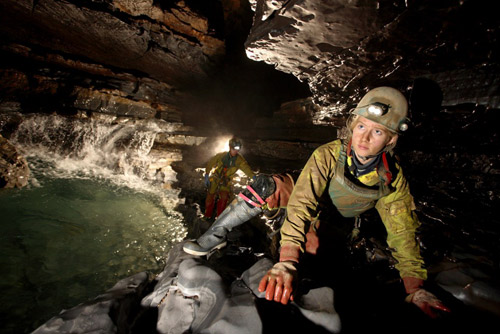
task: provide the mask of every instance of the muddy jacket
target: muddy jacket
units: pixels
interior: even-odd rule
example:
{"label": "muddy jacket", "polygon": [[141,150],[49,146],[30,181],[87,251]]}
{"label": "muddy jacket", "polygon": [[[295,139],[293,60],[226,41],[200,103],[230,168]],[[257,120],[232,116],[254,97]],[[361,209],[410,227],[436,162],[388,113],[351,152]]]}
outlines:
{"label": "muddy jacket", "polygon": [[273,174],[272,177],[275,183],[276,188],[273,194],[264,200],[267,202],[268,209],[271,210],[279,208],[286,208],[289,198],[294,186],[294,181],[291,175],[287,174]]}
{"label": "muddy jacket", "polygon": [[209,192],[224,191],[229,191],[232,185],[231,181],[235,174],[240,168],[250,179],[255,175],[245,159],[239,154],[233,157],[227,152],[222,152],[217,154],[208,161],[206,167],[206,171],[210,176],[210,187]]}
{"label": "muddy jacket", "polygon": [[396,266],[400,273],[401,277],[417,277],[425,280],[427,275],[420,253],[419,246],[415,238],[415,231],[420,224],[414,211],[415,207],[408,185],[400,167],[395,163],[397,173],[389,185],[384,185],[383,178],[375,171],[357,179],[367,186],[365,187],[356,185],[345,177],[345,173],[349,173],[344,167],[347,160],[346,153],[346,147],[339,139],[326,144],[316,149],[306,164],[295,185],[287,206],[287,217],[281,230],[282,240],[281,261],[293,260],[298,261],[300,252],[304,252],[306,234],[310,223],[317,214],[319,199],[326,190],[334,204],[342,215],[346,217],[353,217],[373,207],[378,211],[387,231],[387,242],[393,253],[394,258],[399,262]]}

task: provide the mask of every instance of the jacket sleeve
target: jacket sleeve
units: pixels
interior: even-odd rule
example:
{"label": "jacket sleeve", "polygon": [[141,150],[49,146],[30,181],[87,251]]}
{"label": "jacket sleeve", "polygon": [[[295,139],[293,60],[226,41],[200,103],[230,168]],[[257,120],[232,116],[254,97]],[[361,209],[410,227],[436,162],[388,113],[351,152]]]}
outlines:
{"label": "jacket sleeve", "polygon": [[218,162],[220,159],[221,153],[219,153],[210,158],[206,165],[205,173],[210,173],[210,172],[213,168]]}
{"label": "jacket sleeve", "polygon": [[248,163],[241,155],[238,155],[237,163],[237,167],[241,170],[250,178],[251,178],[255,175]]}
{"label": "jacket sleeve", "polygon": [[427,277],[427,272],[424,268],[424,262],[420,254],[420,248],[416,238],[416,229],[421,225],[414,210],[416,209],[413,198],[410,193],[409,186],[402,172],[401,168],[397,167],[399,170],[396,178],[391,185],[396,188],[394,192],[382,198],[377,202],[376,207],[384,224],[387,231],[387,242],[392,251],[393,256],[398,262],[395,267],[400,273],[400,277],[412,277],[425,280]]}
{"label": "jacket sleeve", "polygon": [[311,221],[317,214],[319,200],[324,192],[336,166],[336,160],[333,153],[336,147],[333,142],[324,145],[315,150],[307,162],[302,171],[290,196],[287,207],[287,216],[281,229],[281,244],[280,261],[291,261],[298,262],[299,255],[304,252],[307,232]]}

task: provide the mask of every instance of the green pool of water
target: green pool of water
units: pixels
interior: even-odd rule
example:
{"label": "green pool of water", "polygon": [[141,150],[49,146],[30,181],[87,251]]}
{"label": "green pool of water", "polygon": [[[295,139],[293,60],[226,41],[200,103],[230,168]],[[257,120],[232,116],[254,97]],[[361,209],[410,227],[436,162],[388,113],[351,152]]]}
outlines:
{"label": "green pool of water", "polygon": [[0,264],[2,275],[0,282],[0,308],[2,333],[29,333],[65,308],[70,308],[95,297],[111,287],[120,279],[142,271],[160,272],[163,267],[165,255],[173,244],[183,239],[186,232],[181,218],[165,206],[160,191],[147,191],[130,188],[113,182],[108,178],[59,175],[49,163],[31,161],[32,180],[26,189],[0,189],[0,249],[1,253]]}

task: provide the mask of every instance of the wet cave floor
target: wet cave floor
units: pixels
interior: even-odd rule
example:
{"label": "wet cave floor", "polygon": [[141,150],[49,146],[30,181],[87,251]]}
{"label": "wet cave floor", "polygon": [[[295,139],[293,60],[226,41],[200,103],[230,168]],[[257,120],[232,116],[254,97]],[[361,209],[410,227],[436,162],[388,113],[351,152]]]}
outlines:
{"label": "wet cave floor", "polygon": [[[451,309],[451,313],[440,313],[436,319],[431,319],[415,306],[404,301],[406,294],[385,241],[386,232],[375,208],[364,214],[360,235],[356,243],[350,243],[348,237],[353,227],[353,220],[340,217],[329,201],[323,201],[323,220],[338,222],[326,234],[330,236],[327,247],[316,256],[306,256],[299,270],[302,274],[298,292],[314,287],[327,285],[333,288],[335,309],[339,313],[342,324],[342,333],[380,332],[385,333],[432,333],[436,332],[461,333],[500,333],[498,326],[499,316],[460,301],[433,280],[438,272],[429,269],[429,278],[426,283],[426,289],[433,293]],[[230,284],[259,259],[265,256],[277,261],[279,256],[279,233],[269,236],[272,232],[262,219],[257,217],[244,224],[237,227],[228,235],[228,247],[200,259],[216,270]],[[257,304],[263,323],[265,333],[277,330],[281,332],[291,331],[295,332],[308,330],[320,334],[322,329],[314,326],[309,328],[302,320],[300,313],[294,309],[275,302],[258,299]],[[292,162],[258,158],[245,156],[253,168],[267,174],[288,172],[296,178],[305,162]],[[444,233],[439,229],[425,229],[427,218],[423,216],[423,228],[425,247],[422,251],[427,266],[432,267],[439,264],[444,256],[443,245],[438,244],[442,239],[434,237],[431,233]],[[204,226],[188,231],[188,238],[196,238],[211,225],[205,221]],[[204,192],[191,195],[203,210]]]}
{"label": "wet cave floor", "polygon": [[[437,319],[429,318],[415,306],[404,301],[406,295],[397,271],[392,267],[387,258],[375,260],[366,258],[373,252],[362,246],[356,249],[350,247],[344,234],[336,240],[335,255],[305,256],[299,269],[301,276],[297,294],[304,293],[310,288],[328,286],[333,288],[335,310],[339,313],[342,324],[342,333],[380,332],[385,333],[499,333],[498,324],[498,316],[464,304],[432,281],[431,276],[425,287],[444,302],[452,310],[451,314],[441,312]],[[262,228],[262,221],[255,219],[234,229],[228,236],[228,246],[200,260],[215,269],[227,282],[228,286],[259,259],[263,257],[269,257],[277,261],[277,237],[270,239]],[[264,334],[277,330],[281,332],[302,330],[321,334],[324,330],[306,321],[297,309],[261,299],[257,299],[256,304],[263,322]],[[369,241],[375,241],[376,237],[365,234],[362,238],[371,238],[364,244],[374,245]]]}

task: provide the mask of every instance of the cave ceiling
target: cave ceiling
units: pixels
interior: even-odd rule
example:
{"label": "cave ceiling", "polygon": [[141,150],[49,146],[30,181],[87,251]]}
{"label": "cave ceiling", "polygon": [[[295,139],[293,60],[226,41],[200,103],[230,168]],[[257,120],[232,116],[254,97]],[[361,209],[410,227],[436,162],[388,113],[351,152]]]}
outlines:
{"label": "cave ceiling", "polygon": [[406,92],[419,77],[437,82],[443,92],[443,104],[476,103],[497,108],[499,103],[498,74],[498,52],[499,20],[493,8],[493,2],[481,1],[310,1],[259,1],[253,3],[256,13],[253,28],[245,44],[248,58],[272,64],[279,70],[293,75],[309,84],[315,103],[322,107],[326,119],[329,115],[344,111],[347,105],[356,101],[367,90],[381,84],[393,85]]}
{"label": "cave ceiling", "polygon": [[[4,72],[14,63],[23,62],[33,67],[48,66],[74,70],[108,82],[125,81],[137,83],[125,93],[140,100],[157,99],[159,103],[171,104],[187,113],[214,115],[244,119],[242,115],[257,115],[275,110],[284,101],[310,96],[318,109],[315,121],[328,124],[336,115],[344,113],[367,89],[384,84],[395,86],[408,93],[419,79],[431,80],[442,90],[444,106],[470,102],[497,109],[500,102],[498,84],[498,53],[499,21],[492,1],[398,1],[298,0],[246,1],[230,0],[192,1],[128,0],[74,1],[45,0],[41,1],[7,0],[0,3],[0,38]],[[138,83],[148,82],[149,93],[138,94]],[[2,94],[3,101],[9,93],[4,79]]]}
{"label": "cave ceiling", "polygon": [[37,52],[45,51],[82,59],[112,67],[147,74],[153,78],[175,84],[184,79],[187,71],[190,75],[201,75],[218,56],[224,54],[224,42],[211,28],[207,17],[192,11],[189,7],[179,2],[167,10],[162,9],[160,5],[154,5],[152,1],[52,1],[2,1],[2,26],[1,30],[3,39],[14,44],[22,44]]}

